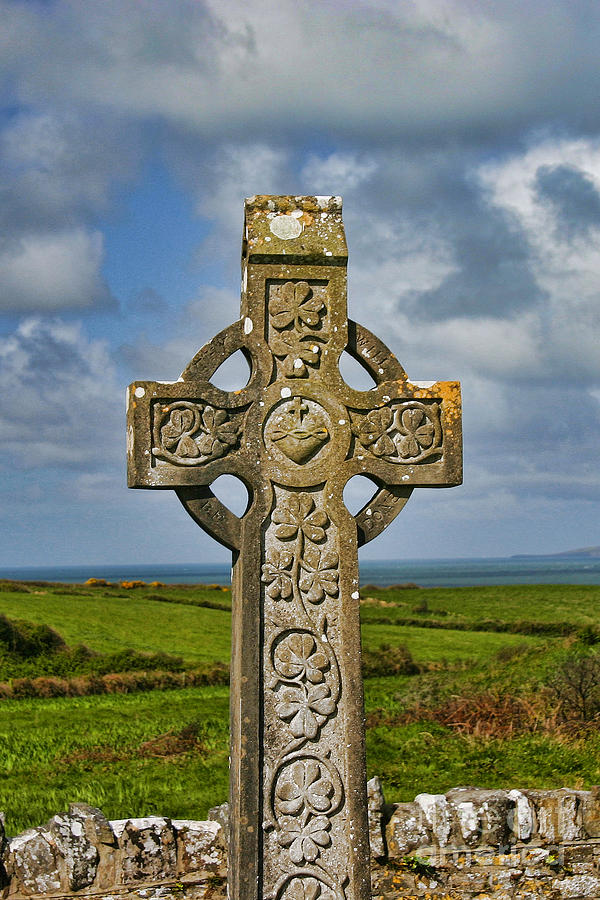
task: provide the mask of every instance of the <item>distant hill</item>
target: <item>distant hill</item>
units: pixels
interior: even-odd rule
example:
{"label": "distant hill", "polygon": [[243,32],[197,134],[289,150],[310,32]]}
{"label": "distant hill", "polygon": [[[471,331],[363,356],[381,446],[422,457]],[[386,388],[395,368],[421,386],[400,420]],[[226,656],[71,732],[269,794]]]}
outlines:
{"label": "distant hill", "polygon": [[600,558],[600,546],[592,546],[594,547],[589,547],[549,554],[515,554],[510,558],[566,558],[570,557],[585,558]]}

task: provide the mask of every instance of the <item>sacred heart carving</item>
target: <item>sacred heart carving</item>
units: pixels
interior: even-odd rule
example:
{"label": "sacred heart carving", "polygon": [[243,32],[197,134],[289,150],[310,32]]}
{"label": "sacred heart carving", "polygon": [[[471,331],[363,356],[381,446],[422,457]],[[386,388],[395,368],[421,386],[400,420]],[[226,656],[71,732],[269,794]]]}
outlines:
{"label": "sacred heart carving", "polygon": [[268,438],[277,449],[284,453],[286,457],[299,465],[303,465],[315,456],[323,446],[330,438],[330,433],[325,423],[325,414],[321,407],[313,401],[308,401],[296,397],[277,410],[267,427],[266,432]]}
{"label": "sacred heart carving", "polygon": [[283,451],[287,457],[298,464],[304,464],[312,458],[329,438],[328,429],[323,425],[312,429],[299,427],[287,432],[275,429],[271,432],[271,439],[279,449]]}

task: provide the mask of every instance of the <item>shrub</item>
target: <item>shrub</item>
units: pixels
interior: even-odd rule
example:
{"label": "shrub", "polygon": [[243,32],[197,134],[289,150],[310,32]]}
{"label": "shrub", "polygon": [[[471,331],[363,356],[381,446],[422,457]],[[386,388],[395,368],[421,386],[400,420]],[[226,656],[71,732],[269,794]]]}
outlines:
{"label": "shrub", "polygon": [[420,667],[414,660],[410,651],[405,645],[401,645],[393,647],[387,644],[383,644],[376,650],[364,650],[362,656],[362,669],[364,677],[379,677],[416,674],[420,672]]}
{"label": "shrub", "polygon": [[54,652],[65,647],[65,643],[61,636],[47,625],[39,625],[21,620],[12,620],[0,613],[0,649],[5,648],[5,652],[10,653],[19,658],[26,659]]}
{"label": "shrub", "polygon": [[4,581],[0,581],[0,590],[5,592],[24,593],[30,593],[29,589],[24,585],[18,582]]}
{"label": "shrub", "polygon": [[568,654],[548,681],[548,686],[558,701],[565,719],[574,718],[584,722],[588,722],[600,715],[600,653],[587,650],[577,650]]}
{"label": "shrub", "polygon": [[423,599],[420,603],[412,608],[412,613],[429,613],[429,608],[428,603],[426,599]]}

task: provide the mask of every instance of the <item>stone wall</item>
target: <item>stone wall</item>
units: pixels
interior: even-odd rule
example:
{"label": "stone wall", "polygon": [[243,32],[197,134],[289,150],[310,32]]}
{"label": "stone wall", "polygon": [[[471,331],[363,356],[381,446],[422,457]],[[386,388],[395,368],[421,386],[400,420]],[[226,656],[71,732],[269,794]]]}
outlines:
{"label": "stone wall", "polygon": [[[368,783],[373,894],[374,900],[475,898],[501,900],[576,900],[600,897],[600,790],[494,791],[463,787],[441,795],[419,794],[413,802],[386,806],[377,777]],[[100,811],[83,804],[71,804],[68,814],[54,816],[45,826],[31,829],[9,840],[0,833],[0,896],[14,900],[30,897],[64,898],[77,897],[99,900],[225,900],[227,805],[212,810],[210,820],[201,822],[152,817],[109,822]]]}

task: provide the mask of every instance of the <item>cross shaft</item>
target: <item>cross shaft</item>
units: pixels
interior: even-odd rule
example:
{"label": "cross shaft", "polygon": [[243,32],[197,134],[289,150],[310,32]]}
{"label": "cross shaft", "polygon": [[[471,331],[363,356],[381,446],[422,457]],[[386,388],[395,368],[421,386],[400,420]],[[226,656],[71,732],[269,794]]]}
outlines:
{"label": "cross shaft", "polygon": [[[307,897],[323,900],[366,900],[370,895],[360,643],[357,547],[379,534],[401,510],[415,486],[451,486],[461,481],[460,391],[457,382],[411,384],[397,360],[376,337],[346,317],[346,248],[339,198],[256,197],[246,202],[241,319],[218,335],[195,356],[177,383],[137,382],[130,386],[128,408],[128,465],[130,487],[173,488],[194,520],[233,551],[229,896],[234,900],[291,900]],[[235,393],[221,391],[209,382],[219,364],[240,348],[252,365],[248,386]],[[249,489],[250,503],[243,517],[236,517],[211,493],[210,483],[224,472],[240,477]],[[377,493],[355,518],[346,510],[342,495],[347,480],[356,474],[365,474],[375,482]],[[375,388],[357,392],[343,382],[337,362],[346,348],[373,377]]]}

